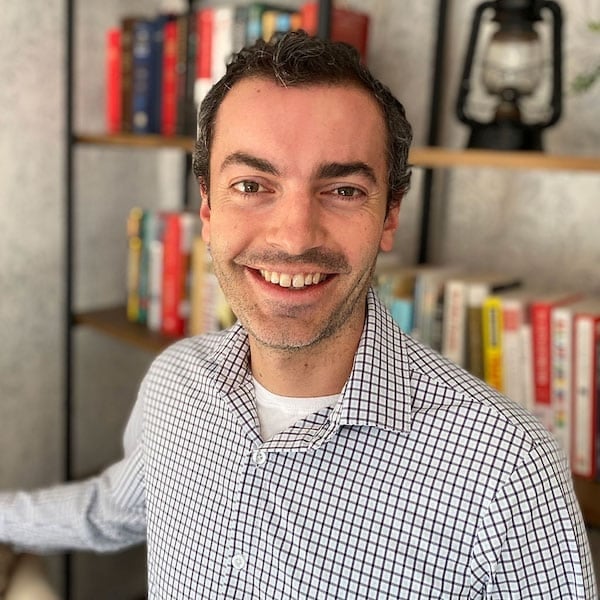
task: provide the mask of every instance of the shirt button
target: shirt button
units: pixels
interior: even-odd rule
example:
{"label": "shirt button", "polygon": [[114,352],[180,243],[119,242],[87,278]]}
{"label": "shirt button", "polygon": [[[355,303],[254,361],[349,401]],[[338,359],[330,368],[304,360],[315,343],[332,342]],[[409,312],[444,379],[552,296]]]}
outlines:
{"label": "shirt button", "polygon": [[238,554],[232,557],[232,567],[237,570],[240,570],[244,568],[246,564],[246,559],[244,555],[242,554]]}
{"label": "shirt button", "polygon": [[255,464],[259,466],[264,464],[267,460],[267,452],[261,448],[257,448],[253,453],[253,460]]}

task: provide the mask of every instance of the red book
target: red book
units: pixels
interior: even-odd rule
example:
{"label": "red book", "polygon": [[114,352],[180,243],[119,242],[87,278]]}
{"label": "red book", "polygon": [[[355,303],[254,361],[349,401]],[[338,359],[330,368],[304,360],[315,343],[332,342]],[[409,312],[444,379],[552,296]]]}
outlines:
{"label": "red book", "polygon": [[176,132],[178,100],[178,22],[174,19],[168,19],[164,25],[163,36],[162,77],[161,132],[164,135],[174,135]]}
{"label": "red book", "polygon": [[214,9],[210,7],[198,9],[196,16],[196,31],[197,35],[196,42],[196,79],[194,89],[194,101],[197,106],[201,103],[205,96],[212,86],[212,51],[213,21]]}
{"label": "red book", "polygon": [[575,474],[587,478],[594,479],[598,477],[598,471],[600,448],[600,432],[598,418],[600,395],[600,308],[584,312],[577,312],[574,316],[573,345],[574,349],[573,372],[572,442],[572,469]]}
{"label": "red book", "polygon": [[534,399],[533,412],[548,430],[553,431],[553,422],[551,384],[551,312],[554,307],[561,306],[577,300],[582,296],[580,294],[566,293],[556,293],[535,299],[531,304],[531,315],[533,367]]}
{"label": "red book", "polygon": [[116,27],[108,30],[106,36],[106,94],[105,98],[106,106],[106,125],[108,133],[118,133],[121,129],[121,64],[121,29]]}
{"label": "red book", "polygon": [[190,260],[193,240],[198,217],[190,213],[164,213],[163,218],[163,270],[162,293],[162,332],[167,335],[181,336],[185,333],[190,311],[189,290],[189,278]]}
{"label": "red book", "polygon": [[[363,61],[366,62],[368,40],[369,18],[368,14],[349,9],[345,9],[340,7],[334,7],[332,11],[331,32],[331,39],[335,41],[348,43],[356,48],[359,52]],[[308,2],[301,7],[302,23],[302,28],[311,35],[316,35],[318,28],[318,17],[319,13],[318,2]]]}

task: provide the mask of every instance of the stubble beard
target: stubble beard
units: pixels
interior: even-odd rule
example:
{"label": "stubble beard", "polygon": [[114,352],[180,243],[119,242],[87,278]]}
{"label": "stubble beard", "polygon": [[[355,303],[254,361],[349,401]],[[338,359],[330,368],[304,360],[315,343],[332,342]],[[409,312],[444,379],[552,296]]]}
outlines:
{"label": "stubble beard", "polygon": [[[364,321],[366,298],[375,267],[376,256],[337,304],[330,311],[323,322],[312,331],[312,324],[306,329],[302,321],[302,315],[294,315],[292,310],[284,315],[285,309],[281,307],[282,316],[272,318],[273,322],[269,324],[269,316],[263,312],[261,308],[239,292],[243,291],[241,268],[236,265],[237,257],[233,262],[233,271],[231,275],[221,268],[220,261],[213,258],[213,268],[224,294],[228,300],[233,311],[248,334],[256,343],[264,348],[281,352],[294,353],[312,349],[324,341],[334,339],[354,327],[362,326]],[[339,271],[351,272],[344,257],[337,256],[335,264],[340,267]],[[290,262],[303,262],[298,258],[293,258]],[[304,331],[297,332],[299,322]],[[319,315],[319,319],[325,318]]]}

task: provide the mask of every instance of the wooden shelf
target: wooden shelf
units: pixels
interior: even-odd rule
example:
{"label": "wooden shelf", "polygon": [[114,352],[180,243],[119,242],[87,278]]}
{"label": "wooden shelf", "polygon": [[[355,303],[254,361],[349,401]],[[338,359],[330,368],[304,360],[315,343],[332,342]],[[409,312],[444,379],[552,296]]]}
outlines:
{"label": "wooden shelf", "polygon": [[[414,167],[433,168],[470,167],[479,168],[483,167],[517,169],[570,170],[600,172],[600,157],[593,156],[560,155],[523,151],[517,152],[471,149],[455,149],[432,147],[414,147],[410,153],[409,160]],[[171,136],[124,134],[80,134],[75,136],[75,142],[83,144],[112,146],[116,147],[163,148],[176,148],[189,153],[193,151],[194,139],[186,136]]]}
{"label": "wooden shelf", "polygon": [[433,168],[460,167],[488,167],[532,170],[538,169],[557,170],[600,171],[600,157],[588,156],[558,155],[525,151],[515,152],[473,149],[455,149],[428,147],[412,148],[409,159],[414,166]]}
{"label": "wooden shelf", "polygon": [[152,149],[170,148],[182,150],[189,153],[193,152],[194,144],[194,138],[186,136],[171,136],[131,134],[123,133],[121,134],[79,134],[74,136],[74,142],[81,144],[122,147],[132,147]]}
{"label": "wooden shelf", "polygon": [[575,490],[585,521],[588,526],[600,527],[600,482],[583,479],[578,477],[573,477]]}
{"label": "wooden shelf", "polygon": [[74,322],[79,325],[86,325],[102,333],[126,343],[153,353],[162,351],[179,338],[171,337],[149,330],[146,326],[128,321],[126,315],[126,310],[124,306],[120,306],[79,313],[75,315]]}

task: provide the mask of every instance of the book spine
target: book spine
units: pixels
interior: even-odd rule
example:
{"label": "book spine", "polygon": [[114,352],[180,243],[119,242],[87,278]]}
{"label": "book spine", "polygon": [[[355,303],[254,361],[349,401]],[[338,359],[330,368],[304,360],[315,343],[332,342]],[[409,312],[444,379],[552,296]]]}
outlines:
{"label": "book spine", "polygon": [[182,14],[177,17],[175,26],[177,33],[175,41],[174,53],[175,89],[174,91],[175,117],[173,121],[173,132],[182,134],[185,130],[187,81],[189,30],[190,19],[188,14]]}
{"label": "book spine", "polygon": [[551,383],[550,366],[550,320],[551,308],[549,304],[541,302],[533,302],[531,309],[533,363],[534,397],[534,413],[548,430],[552,432],[552,417],[550,387]]}
{"label": "book spine", "polygon": [[525,366],[522,329],[524,323],[522,307],[516,302],[502,299],[502,346],[503,376],[504,393],[514,401],[525,407],[524,388],[524,370]]}
{"label": "book spine", "polygon": [[496,296],[490,296],[484,302],[482,308],[483,359],[484,367],[484,377],[486,382],[497,390],[502,392],[504,388],[503,381],[502,344],[502,308],[501,299]]}
{"label": "book spine", "polygon": [[226,69],[226,65],[233,53],[234,7],[230,6],[224,6],[222,7],[215,7],[213,15],[212,50],[211,79],[211,85],[217,82],[225,73]]}
{"label": "book spine", "polygon": [[132,97],[133,75],[133,31],[136,20],[136,17],[126,17],[122,20],[121,27],[121,132],[131,132],[133,129],[133,101]]}
{"label": "book spine", "polygon": [[162,301],[163,271],[163,244],[159,233],[157,233],[157,237],[150,242],[149,251],[148,286],[148,302],[147,325],[151,331],[161,331],[162,327]]}
{"label": "book spine", "polygon": [[466,308],[466,287],[464,282],[459,280],[450,280],[445,284],[444,299],[443,333],[442,340],[442,354],[452,361],[459,365],[465,366]]}
{"label": "book spine", "polygon": [[176,132],[178,101],[177,103],[178,85],[178,75],[177,71],[178,63],[178,56],[179,22],[173,19],[169,19],[165,24],[164,29],[163,50],[162,69],[163,71],[162,78],[161,134],[166,135],[174,135]]}
{"label": "book spine", "polygon": [[596,445],[597,425],[596,421],[597,401],[597,373],[596,364],[598,349],[598,331],[592,319],[584,315],[575,315],[574,322],[574,346],[575,350],[573,391],[574,397],[573,413],[572,458],[572,470],[576,475],[587,478],[593,478],[596,474]]}
{"label": "book spine", "polygon": [[134,23],[132,45],[133,54],[132,75],[132,105],[133,109],[132,126],[134,133],[150,133],[150,67],[151,45],[151,29],[150,22],[146,20],[139,20]]}
{"label": "book spine", "polygon": [[162,302],[161,328],[164,334],[172,336],[180,336],[184,334],[185,325],[179,311],[183,286],[182,276],[183,270],[183,256],[181,252],[181,242],[182,236],[180,215],[176,213],[168,213],[164,215],[163,246]]}
{"label": "book spine", "polygon": [[149,105],[148,110],[149,116],[148,129],[149,133],[161,133],[162,105],[162,86],[163,64],[164,28],[167,19],[167,15],[160,15],[149,22],[150,38],[149,75],[148,87]]}
{"label": "book spine", "polygon": [[180,99],[178,114],[178,132],[185,135],[190,135],[196,137],[197,129],[197,124],[196,105],[194,99],[194,89],[196,77],[196,62],[198,38],[196,29],[197,25],[196,13],[192,11],[184,17],[187,27],[186,63],[185,66],[185,89],[183,93],[183,100]]}
{"label": "book spine", "polygon": [[121,95],[121,29],[115,27],[108,30],[106,36],[106,125],[108,133],[118,133],[121,129],[121,122],[122,118],[121,111],[121,104],[122,100]]}
{"label": "book spine", "polygon": [[212,86],[212,52],[213,18],[214,10],[211,6],[197,10],[196,16],[197,38],[196,45],[196,77],[194,87],[194,102],[198,107]]}
{"label": "book spine", "polygon": [[127,222],[128,254],[127,265],[127,299],[126,310],[128,320],[132,322],[138,322],[140,311],[139,290],[142,241],[141,236],[141,222],[143,214],[142,208],[135,207],[130,210]]}
{"label": "book spine", "polygon": [[573,355],[572,346],[573,336],[571,311],[565,307],[557,307],[551,311],[551,406],[553,418],[553,433],[566,453],[570,455],[570,433],[572,400],[571,396],[572,384],[572,365]]}

